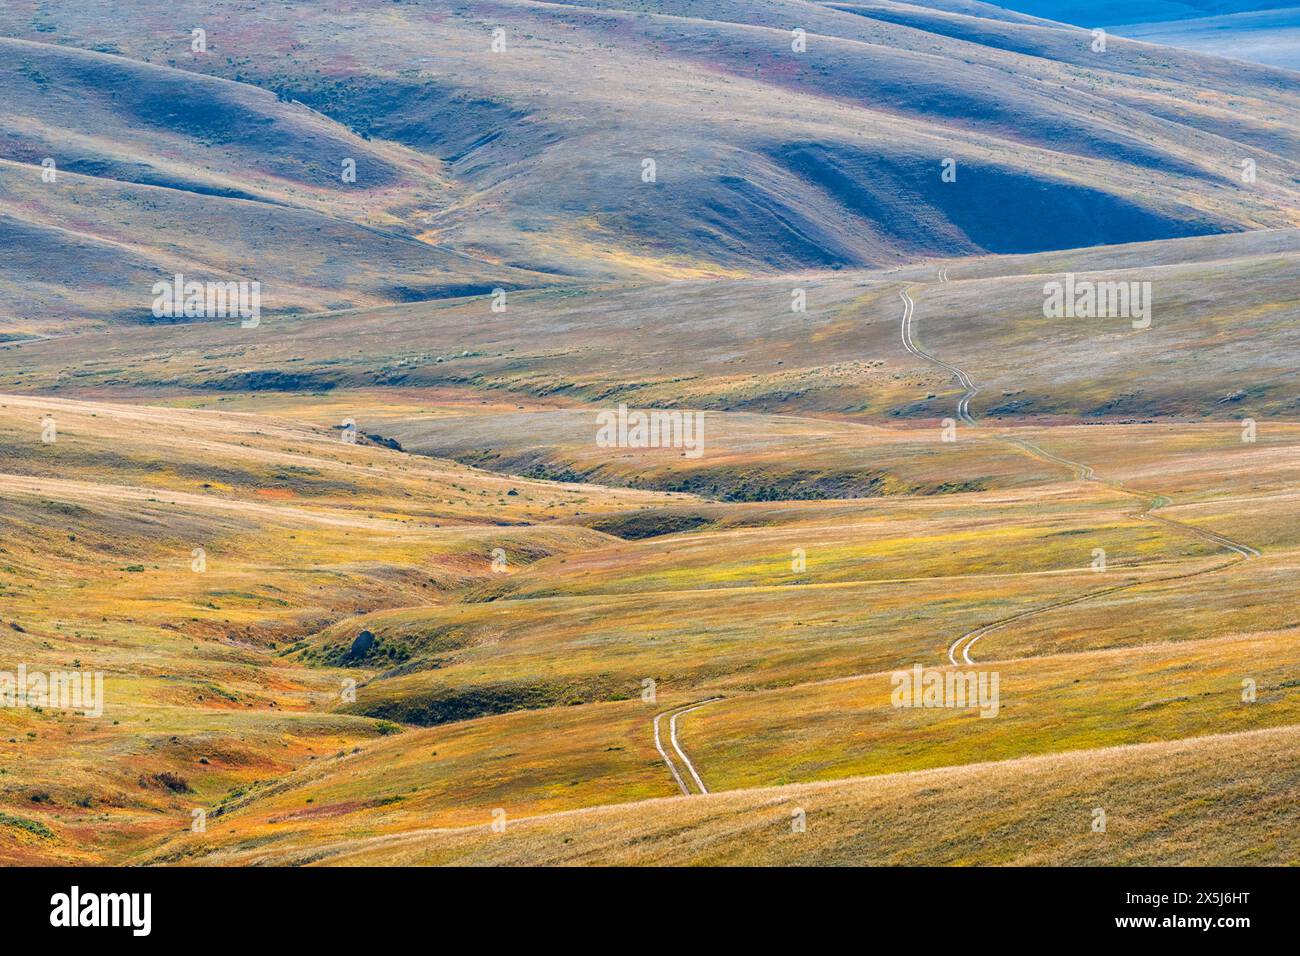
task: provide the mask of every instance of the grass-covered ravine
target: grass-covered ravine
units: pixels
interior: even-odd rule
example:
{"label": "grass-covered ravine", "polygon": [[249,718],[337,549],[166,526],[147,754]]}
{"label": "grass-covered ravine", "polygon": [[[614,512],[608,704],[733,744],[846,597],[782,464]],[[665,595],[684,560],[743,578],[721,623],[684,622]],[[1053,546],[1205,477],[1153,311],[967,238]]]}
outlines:
{"label": "grass-covered ravine", "polygon": [[[1089,31],[982,4],[492,0],[167,0],[0,5],[0,704],[0,803],[0,865],[492,864],[1269,865],[1300,861],[1300,618],[1295,599],[1300,552],[1300,300],[1300,73],[1107,34],[1104,52]],[[995,708],[894,696],[894,681],[919,669],[930,677],[998,679]],[[89,675],[103,699],[17,699],[19,675]],[[1085,283],[1106,283],[1101,312],[1051,307]],[[255,317],[214,308],[229,282],[259,300]],[[205,290],[178,311],[153,307],[158,284]]]}

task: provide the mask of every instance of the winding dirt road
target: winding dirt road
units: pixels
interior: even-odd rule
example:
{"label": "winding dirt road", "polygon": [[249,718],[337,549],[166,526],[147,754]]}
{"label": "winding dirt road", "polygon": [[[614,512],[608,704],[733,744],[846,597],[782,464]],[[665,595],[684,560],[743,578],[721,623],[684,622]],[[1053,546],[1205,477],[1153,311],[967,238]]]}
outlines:
{"label": "winding dirt road", "polygon": [[662,712],[653,719],[653,730],[655,747],[684,795],[689,796],[693,794],[669,753],[664,748],[661,735],[660,722],[664,716],[669,717],[669,737],[672,748],[678,755],[701,795],[709,792],[691,761],[682,747],[677,735],[677,719],[708,704],[722,700],[722,697],[714,697]]}
{"label": "winding dirt road", "polygon": [[[1035,607],[977,627],[961,635],[946,650],[951,665],[975,664],[970,651],[984,636],[1021,620],[1103,596],[1137,587],[1213,573],[1242,562],[1262,557],[1257,549],[1212,531],[1153,514],[1154,510],[1172,505],[1172,499],[1129,488],[1118,482],[1099,477],[1091,466],[1056,455],[1023,438],[988,433],[989,438],[1007,443],[1029,454],[1069,469],[1077,480],[1095,482],[1140,501],[1141,505],[1129,517],[1161,524],[1201,538],[1232,553],[1232,559],[1195,571],[1105,587],[1066,599]],[[661,712],[653,720],[653,730],[655,747],[684,795],[690,796],[694,793],[663,743],[660,722],[669,717],[669,742],[701,795],[709,792],[678,738],[677,719],[723,697],[715,697]],[[919,348],[914,341],[915,303],[906,288],[899,292],[903,307],[900,339],[908,352],[950,373],[964,390],[957,403],[957,417],[967,426],[980,427],[970,413],[970,401],[980,391],[967,372]],[[949,282],[946,269],[939,269],[940,283]]]}
{"label": "winding dirt road", "polygon": [[900,295],[904,304],[901,334],[903,345],[910,353],[942,368],[951,373],[966,391],[957,403],[957,416],[963,423],[973,426],[977,425],[969,413],[969,402],[979,391],[965,371],[953,365],[949,364],[918,348],[912,339],[912,327],[915,304],[906,290],[901,290]]}
{"label": "winding dirt road", "polygon": [[[1138,498],[1144,505],[1129,517],[1161,524],[1201,538],[1233,553],[1237,559],[1189,573],[1107,587],[1068,599],[1034,608],[978,627],[960,636],[948,648],[948,659],[952,665],[975,663],[970,656],[971,649],[984,636],[1016,621],[1108,594],[1144,585],[1187,578],[1217,571],[1243,561],[1262,557],[1257,549],[1217,533],[1151,513],[1172,503],[1172,499],[1162,495],[1151,496],[1147,493],[1128,488],[1121,483],[1100,478],[1091,466],[1055,455],[1022,438],[994,435],[994,439],[1005,442],[1041,459],[1069,468],[1077,480],[1096,482],[1118,492]],[[907,351],[949,372],[965,391],[957,403],[957,417],[968,426],[979,427],[969,411],[970,400],[980,391],[968,374],[956,366],[941,360],[916,346],[913,337],[915,304],[908,290],[900,290],[903,307],[901,337]],[[948,281],[946,269],[939,269],[940,283]]]}

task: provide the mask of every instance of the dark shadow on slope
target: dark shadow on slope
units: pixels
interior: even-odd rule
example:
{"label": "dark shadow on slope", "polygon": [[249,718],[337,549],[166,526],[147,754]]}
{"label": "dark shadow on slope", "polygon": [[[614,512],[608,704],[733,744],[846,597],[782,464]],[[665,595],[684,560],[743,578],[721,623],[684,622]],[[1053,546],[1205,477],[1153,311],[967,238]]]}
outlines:
{"label": "dark shadow on slope", "polygon": [[[1231,225],[1209,219],[1188,207],[1184,216],[1174,217],[1101,190],[1023,170],[981,164],[958,157],[956,182],[942,182],[940,164],[932,158],[887,156],[837,144],[787,144],[771,150],[771,156],[901,245],[918,253],[943,247],[958,252],[1022,253],[1135,242],[1240,231]],[[933,209],[941,214],[937,219],[924,214]]]}
{"label": "dark shadow on slope", "polygon": [[272,78],[265,83],[282,98],[295,100],[344,125],[365,138],[381,138],[431,153],[445,162],[459,167],[456,173],[469,177],[482,170],[473,163],[476,153],[492,146],[494,167],[527,157],[556,138],[540,126],[527,123],[528,113],[467,90],[444,86],[431,80],[385,78],[311,79],[296,76]]}

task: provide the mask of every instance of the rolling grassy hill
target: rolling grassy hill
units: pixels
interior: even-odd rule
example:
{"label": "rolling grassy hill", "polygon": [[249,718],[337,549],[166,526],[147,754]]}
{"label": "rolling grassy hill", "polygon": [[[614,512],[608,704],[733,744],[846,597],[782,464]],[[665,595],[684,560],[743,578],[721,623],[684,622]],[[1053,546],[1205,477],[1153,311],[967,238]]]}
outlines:
{"label": "rolling grassy hill", "polygon": [[[890,3],[862,8],[779,0],[767,3],[683,2],[643,9],[619,3],[540,5],[510,0],[471,9],[444,2],[278,5],[272,12],[232,1],[180,0],[161,17],[154,3],[115,3],[113,14],[19,3],[0,11],[6,200],[0,227],[25,254],[11,266],[2,332],[12,336],[105,321],[142,321],[151,277],[177,272],[262,281],[269,309],[311,311],[546,284],[548,274],[605,278],[680,278],[887,265],[924,256],[1024,252],[1296,225],[1298,83],[1291,73],[1115,40],[1105,54],[1090,53],[1086,30]],[[207,50],[195,53],[181,23],[204,24]],[[43,183],[39,163],[48,155],[63,172],[56,183]],[[802,53],[790,49],[795,24],[812,39]],[[1258,181],[1241,183],[1242,160],[1257,161]],[[343,160],[356,162],[356,183],[341,181]],[[940,178],[947,157],[958,162],[955,182]],[[93,264],[91,290],[80,273],[66,263]],[[491,51],[494,29],[505,30],[505,51]],[[655,161],[654,182],[641,180],[646,159]]]}
{"label": "rolling grassy hill", "polygon": [[[1286,728],[1165,743],[1090,751],[907,774],[617,805],[516,821],[498,834],[485,823],[462,829],[430,830],[315,846],[245,848],[213,858],[209,862],[434,865],[614,864],[625,865],[1052,865],[1293,864],[1297,781],[1296,730]],[[1109,808],[1107,832],[1092,832],[1093,810]],[[1211,795],[1174,814],[1188,792]],[[806,830],[796,833],[790,824],[794,811],[803,810]]]}
{"label": "rolling grassy hill", "polygon": [[[6,859],[169,862],[332,859],[383,836],[473,824],[498,806],[515,818],[671,795],[673,785],[652,747],[651,718],[668,704],[726,696],[689,720],[684,736],[710,786],[725,789],[875,774],[1217,733],[1230,712],[1238,730],[1290,723],[1293,551],[1294,430],[1275,431],[1258,453],[1236,457],[1203,426],[1147,427],[1124,456],[1094,427],[1031,436],[1063,454],[1094,456],[1130,484],[1159,479],[1179,518],[1252,538],[1269,552],[1260,569],[1226,568],[1220,550],[1173,527],[1136,520],[1124,495],[1059,474],[979,492],[748,504],[502,477],[369,444],[276,416],[72,401],[40,396],[5,396],[3,634],[7,652],[37,667],[80,666],[105,670],[109,707],[97,722],[58,712],[9,711],[6,816],[32,825],[6,829]],[[1114,587],[1125,589],[1091,600],[1084,619],[1066,606],[989,635],[977,655],[1004,671],[1006,715],[990,722],[880,709],[883,671],[942,659],[947,643],[971,626]],[[647,539],[612,535],[636,514],[670,529]],[[1260,703],[1244,706],[1236,696],[1242,673],[1259,680]],[[215,814],[208,834],[187,834],[192,808]],[[1101,578],[1086,565],[1100,544],[1114,564]],[[46,415],[60,424],[53,446],[38,439]],[[118,769],[88,785],[85,775],[112,758]],[[189,565],[196,541],[208,554],[204,573]],[[680,513],[706,519],[682,532],[670,520]],[[489,567],[494,547],[509,556],[505,575]],[[658,702],[639,699],[647,677],[658,684]],[[792,573],[793,549],[806,551],[807,570]],[[339,697],[344,680],[356,681],[355,702]],[[375,642],[358,655],[354,639],[365,630]],[[1149,621],[1179,621],[1153,639]],[[968,447],[960,461],[978,470],[982,459]],[[51,547],[50,524],[66,539]]]}
{"label": "rolling grassy hill", "polygon": [[[560,475],[593,467],[560,449],[594,434],[594,421],[563,409],[663,406],[812,416],[872,422],[937,421],[950,414],[960,392],[949,374],[899,349],[900,291],[916,298],[915,339],[969,370],[980,389],[971,408],[993,420],[1140,421],[1161,417],[1224,420],[1295,418],[1296,301],[1290,293],[1300,248],[1295,229],[1027,256],[982,257],[944,266],[951,282],[935,282],[938,266],[722,282],[583,284],[512,293],[498,312],[487,295],[381,308],[269,319],[253,330],[230,320],[104,331],[93,351],[72,351],[59,339],[0,345],[0,389],[35,388],[52,393],[236,397],[235,393],[385,390],[383,395],[334,396],[330,408],[413,450],[519,465],[524,455]],[[1151,326],[1137,331],[1128,319],[1044,318],[1044,286],[1070,272],[1092,281],[1150,282]],[[756,431],[737,416],[734,436],[722,417],[711,434],[743,445]],[[793,291],[804,290],[807,312],[791,311]],[[501,417],[499,405],[513,398],[521,417]]]}
{"label": "rolling grassy hill", "polygon": [[[0,669],[102,673],[105,708],[0,707],[0,862],[146,864],[1278,864],[1296,861],[1299,436],[1300,73],[1111,37],[1102,53],[1062,5],[702,0],[566,2],[135,0],[58,6],[17,0],[0,16],[0,379]],[[152,283],[174,275],[262,283],[263,321],[152,316]],[[998,673],[999,714],[892,706],[892,672],[913,667]],[[700,449],[608,447],[596,441],[597,415],[620,406],[704,415]],[[1046,286],[1067,276],[1151,286],[1149,322],[1046,315]],[[1130,20],[1198,13],[1238,16],[1241,4],[1129,4]]]}
{"label": "rolling grassy hill", "polygon": [[[272,418],[11,396],[0,397],[0,652],[6,662],[22,661],[32,672],[83,668],[104,673],[103,718],[81,718],[67,711],[4,707],[0,756],[5,782],[0,854],[8,863],[109,860],[137,839],[189,822],[190,808],[319,756],[323,747],[351,746],[377,733],[374,722],[329,714],[347,670],[298,667],[283,657],[286,647],[334,621],[379,608],[435,601],[493,572],[493,549],[501,548],[514,568],[555,550],[586,547],[607,536],[580,526],[549,523],[557,514],[590,513],[658,500],[642,492],[605,492],[504,479],[453,464],[407,459],[387,448],[343,442],[333,430],[278,422]],[[55,442],[41,440],[45,422],[55,422]]]}

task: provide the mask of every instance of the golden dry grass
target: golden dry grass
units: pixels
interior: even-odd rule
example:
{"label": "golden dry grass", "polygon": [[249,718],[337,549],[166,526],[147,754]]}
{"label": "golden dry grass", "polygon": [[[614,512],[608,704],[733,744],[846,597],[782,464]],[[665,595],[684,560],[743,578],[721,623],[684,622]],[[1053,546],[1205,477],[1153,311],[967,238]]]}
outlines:
{"label": "golden dry grass", "polygon": [[[0,863],[1296,863],[1300,428],[1295,390],[1299,86],[1279,71],[1115,39],[1104,58],[1088,55],[1084,30],[980,15],[803,3],[593,3],[171,0],[165,20],[204,24],[213,50],[190,56],[151,0],[115,0],[111,17],[91,3],[0,8],[1,244],[11,252],[0,287],[0,669],[102,671],[106,710],[0,707]],[[890,707],[890,670],[944,664],[958,642],[1002,679],[999,716]],[[264,321],[154,321],[152,283],[181,270],[192,279],[237,277],[264,285]],[[705,411],[705,455],[597,446],[594,414],[620,405]],[[1063,274],[1152,284],[1152,325],[1044,316],[1044,283]],[[651,735],[655,715],[708,699],[677,728],[715,795],[682,799]],[[916,301],[911,333],[933,362],[899,337],[904,290]],[[969,372],[973,415],[943,440]],[[940,157],[957,157],[961,185],[939,179]],[[498,809],[512,822],[502,835],[481,828]],[[1258,159],[1258,181],[1240,181],[1242,157]],[[40,176],[45,155],[58,155],[58,180]]]}
{"label": "golden dry grass", "polygon": [[[10,861],[239,861],[255,851],[303,860],[321,848],[479,822],[500,806],[513,818],[670,796],[674,786],[651,743],[650,721],[663,708],[720,693],[728,697],[686,719],[681,733],[711,788],[728,789],[901,771],[1273,725],[1294,721],[1287,485],[1294,465],[1292,431],[1280,426],[1243,453],[1208,426],[1114,428],[1133,450],[1123,471],[1095,428],[1017,431],[1057,454],[1102,459],[1126,484],[1180,496],[1168,511],[1215,529],[1231,513],[1253,516],[1237,533],[1273,528],[1264,559],[1224,567],[1222,550],[1175,527],[1141,521],[1131,495],[1059,474],[987,491],[874,499],[726,504],[679,495],[529,481],[341,439],[328,422],[346,403],[324,406],[315,425],[301,397],[281,399],[258,414],[7,396],[0,399],[5,495],[0,650],[31,668],[81,667],[105,671],[108,705],[102,720],[31,709],[4,712],[6,787],[3,857]],[[882,707],[882,670],[943,661],[948,643],[975,625],[1053,604],[1104,586],[1135,585],[1084,603],[1032,615],[982,639],[975,658],[1003,662],[1005,710],[995,719]],[[638,514],[699,516],[696,530],[628,542],[594,529]],[[983,466],[980,448],[1004,432],[944,450],[956,476]],[[365,627],[390,654],[349,665],[341,655]],[[919,441],[909,430],[853,429],[882,449]],[[1232,701],[1243,674],[1257,677],[1262,699],[1248,709]],[[368,395],[373,407],[409,415],[411,395]],[[187,833],[193,808],[214,813],[208,834]],[[398,732],[374,718],[448,724]],[[1111,556],[1104,576],[1087,567],[1094,546]],[[1004,445],[1032,469],[1068,471]],[[511,555],[506,575],[490,569],[493,547]],[[203,574],[188,567],[193,546],[208,552]],[[39,440],[46,415],[59,426],[55,444]],[[658,682],[654,704],[638,699],[647,677]],[[346,680],[358,681],[355,704],[339,699]],[[805,548],[806,569],[791,567],[793,548]]]}
{"label": "golden dry grass", "polygon": [[[553,523],[558,517],[680,498],[513,480],[430,459],[411,459],[384,448],[342,442],[332,429],[239,414],[3,396],[0,405],[0,654],[7,671],[87,670],[104,673],[104,714],[89,720],[61,710],[7,709],[0,713],[0,770],[4,777],[4,812],[21,823],[0,827],[0,857],[10,862],[113,860],[144,838],[189,824],[191,808],[213,805],[225,794],[376,736],[375,721],[327,713],[351,672],[302,666],[283,657],[284,646],[344,617],[379,608],[445,600],[454,589],[492,577],[492,550],[502,548],[514,567],[556,550],[589,548],[607,536],[580,526]],[[40,437],[47,416],[55,421],[56,441],[46,444]],[[203,550],[202,570],[196,570],[195,548]]]}
{"label": "golden dry grass", "polygon": [[[509,821],[503,833],[487,825],[315,845],[253,847],[208,859],[213,863],[318,863],[332,865],[1114,865],[1279,865],[1300,863],[1300,730],[1293,727],[1153,744],[1110,748],[878,777],[657,800]],[[806,831],[794,832],[791,815],[798,809],[805,814]],[[1093,832],[1096,808],[1106,811],[1106,832]]]}

